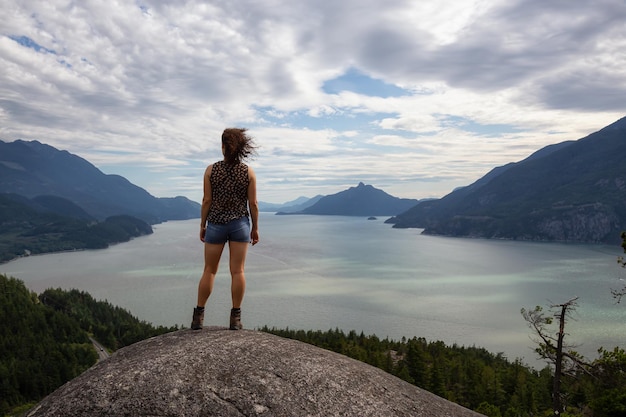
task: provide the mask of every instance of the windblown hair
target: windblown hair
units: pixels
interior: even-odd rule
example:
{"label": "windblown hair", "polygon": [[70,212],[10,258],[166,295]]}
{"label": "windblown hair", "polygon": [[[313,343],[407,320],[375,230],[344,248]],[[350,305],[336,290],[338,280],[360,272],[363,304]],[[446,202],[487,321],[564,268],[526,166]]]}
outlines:
{"label": "windblown hair", "polygon": [[236,164],[251,156],[256,155],[256,150],[257,148],[252,137],[246,134],[247,129],[243,128],[228,128],[223,131],[222,138],[222,144],[224,148],[224,152],[225,162],[229,164]]}

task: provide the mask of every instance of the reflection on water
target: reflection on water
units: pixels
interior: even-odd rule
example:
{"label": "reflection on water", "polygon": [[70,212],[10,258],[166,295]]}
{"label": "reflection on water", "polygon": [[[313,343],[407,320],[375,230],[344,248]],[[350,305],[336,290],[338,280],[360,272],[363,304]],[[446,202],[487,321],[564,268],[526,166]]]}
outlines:
{"label": "reflection on water", "polygon": [[[580,306],[566,329],[581,353],[595,359],[597,347],[624,346],[625,309],[611,298],[610,289],[621,287],[618,279],[626,274],[615,262],[621,248],[617,247],[461,239],[421,236],[418,229],[398,230],[384,224],[382,220],[335,216],[277,216],[262,212],[260,222],[261,242],[249,250],[246,274],[248,283],[243,317],[246,328],[268,326],[325,330],[337,328],[397,339],[415,336],[452,343],[485,347],[493,352],[502,352],[511,359],[523,357],[528,364],[534,362],[530,332],[520,314],[520,309],[561,302],[579,295]],[[39,292],[51,287],[78,288],[129,310],[141,319],[160,325],[189,325],[202,263],[202,246],[197,235],[197,219],[156,225],[154,234],[103,250],[35,256],[0,265],[0,271],[23,280],[31,290]],[[213,293],[207,307],[205,325],[226,325],[231,305],[226,251]]]}

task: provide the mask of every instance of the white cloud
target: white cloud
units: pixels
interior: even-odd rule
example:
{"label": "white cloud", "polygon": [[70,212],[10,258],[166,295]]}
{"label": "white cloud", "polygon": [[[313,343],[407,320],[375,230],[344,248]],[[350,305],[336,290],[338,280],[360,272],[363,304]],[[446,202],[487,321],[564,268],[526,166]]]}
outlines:
{"label": "white cloud", "polygon": [[[626,11],[621,0],[549,2],[541,0],[446,0],[415,2],[408,0],[343,0],[202,2],[156,1],[135,2],[0,0],[0,139],[38,140],[83,156],[107,172],[121,174],[158,196],[185,194],[200,199],[202,166],[220,157],[219,139],[224,126],[248,126],[262,148],[253,164],[259,172],[259,193],[263,201],[283,202],[301,195],[328,194],[363,181],[404,197],[439,196],[479,178],[495,166],[521,159],[544,145],[582,137],[624,116],[626,85]],[[406,91],[402,96],[378,97],[347,90],[332,94],[324,93],[323,84],[352,71]],[[40,50],[19,40],[30,39]]]}

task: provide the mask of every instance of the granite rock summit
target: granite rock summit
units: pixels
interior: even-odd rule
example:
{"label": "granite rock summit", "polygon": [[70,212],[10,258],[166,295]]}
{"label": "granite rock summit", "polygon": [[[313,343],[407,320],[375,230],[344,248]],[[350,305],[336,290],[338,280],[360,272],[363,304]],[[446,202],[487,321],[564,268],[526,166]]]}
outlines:
{"label": "granite rock summit", "polygon": [[29,416],[234,416],[361,416],[389,416],[467,417],[480,415],[416,387],[376,368],[333,352],[300,342],[257,331],[232,331],[212,326],[199,331],[183,330],[148,339],[121,349],[49,395],[29,412]]}

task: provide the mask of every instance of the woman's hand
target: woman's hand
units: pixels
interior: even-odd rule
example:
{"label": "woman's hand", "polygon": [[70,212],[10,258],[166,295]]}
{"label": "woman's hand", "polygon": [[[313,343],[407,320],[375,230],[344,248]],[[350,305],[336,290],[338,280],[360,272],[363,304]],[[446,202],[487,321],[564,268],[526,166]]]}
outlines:
{"label": "woman's hand", "polygon": [[203,242],[204,242],[205,237],[206,229],[205,227],[201,227],[199,236],[202,243]]}
{"label": "woman's hand", "polygon": [[259,239],[259,235],[258,230],[252,230],[250,235],[251,241],[251,243],[253,246],[258,243]]}

